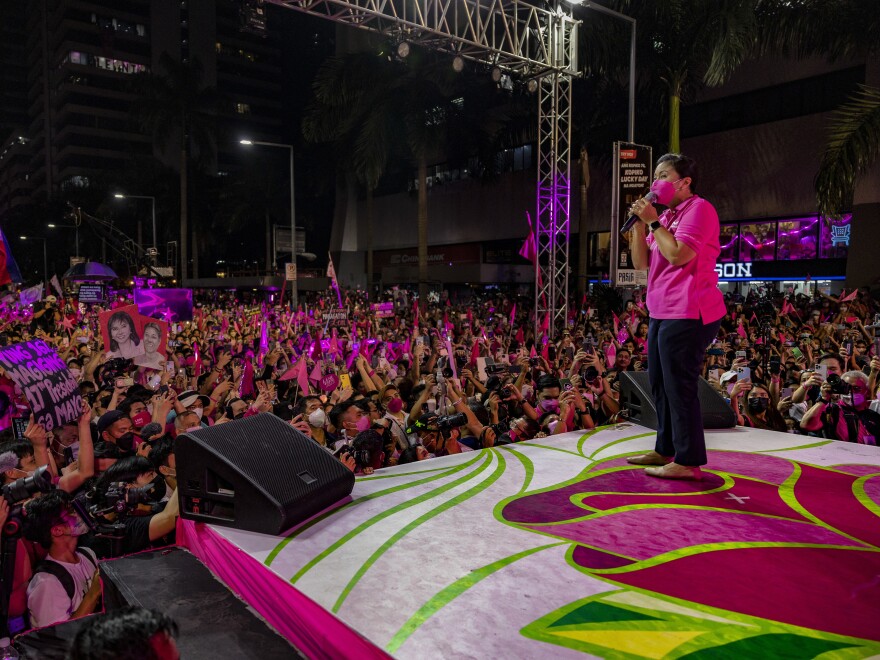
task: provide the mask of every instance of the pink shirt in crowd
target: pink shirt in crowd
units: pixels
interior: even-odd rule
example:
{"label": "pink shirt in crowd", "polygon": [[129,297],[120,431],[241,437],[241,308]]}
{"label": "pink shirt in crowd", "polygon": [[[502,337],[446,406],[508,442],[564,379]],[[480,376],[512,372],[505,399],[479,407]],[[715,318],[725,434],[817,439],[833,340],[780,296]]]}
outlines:
{"label": "pink shirt in crowd", "polygon": [[718,276],[714,269],[720,250],[719,236],[720,228],[717,212],[709,202],[695,195],[682,203],[675,209],[667,209],[659,218],[660,223],[673,234],[677,241],[686,245],[696,253],[693,259],[682,266],[674,266],[662,255],[651,233],[647,237],[650,264],[648,280],[647,305],[652,318],[663,319],[701,319],[705,325],[724,317],[726,310],[723,295],[718,288]]}

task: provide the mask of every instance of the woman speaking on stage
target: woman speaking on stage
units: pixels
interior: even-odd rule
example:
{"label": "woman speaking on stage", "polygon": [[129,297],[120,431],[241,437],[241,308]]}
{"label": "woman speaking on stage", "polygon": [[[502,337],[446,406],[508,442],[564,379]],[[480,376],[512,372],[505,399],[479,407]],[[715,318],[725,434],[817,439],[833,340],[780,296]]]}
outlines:
{"label": "woman speaking on stage", "polygon": [[655,450],[643,455],[628,458],[629,463],[648,466],[645,472],[651,476],[674,479],[701,479],[700,468],[707,460],[698,389],[705,351],[717,333],[726,309],[714,267],[720,251],[718,214],[712,204],[696,194],[698,172],[696,162],[683,155],[670,153],[659,158],[651,189],[657,202],[668,208],[659,215],[649,199],[641,198],[631,206],[630,212],[641,220],[633,226],[630,244],[635,268],[648,270],[647,304],[650,317],[648,340],[648,368],[651,391],[656,407],[658,424]]}

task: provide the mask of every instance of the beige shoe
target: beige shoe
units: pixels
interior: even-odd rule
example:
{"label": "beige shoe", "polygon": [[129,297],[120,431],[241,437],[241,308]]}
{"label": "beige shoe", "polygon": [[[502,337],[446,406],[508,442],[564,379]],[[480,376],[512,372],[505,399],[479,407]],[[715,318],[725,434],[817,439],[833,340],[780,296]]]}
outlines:
{"label": "beige shoe", "polygon": [[672,457],[665,457],[653,450],[643,455],[627,457],[627,462],[636,465],[641,465],[662,466],[671,463],[673,459]]}
{"label": "beige shoe", "polygon": [[673,462],[661,467],[650,467],[645,469],[645,473],[650,476],[669,479],[692,480],[702,480],[702,474],[699,467],[685,466]]}

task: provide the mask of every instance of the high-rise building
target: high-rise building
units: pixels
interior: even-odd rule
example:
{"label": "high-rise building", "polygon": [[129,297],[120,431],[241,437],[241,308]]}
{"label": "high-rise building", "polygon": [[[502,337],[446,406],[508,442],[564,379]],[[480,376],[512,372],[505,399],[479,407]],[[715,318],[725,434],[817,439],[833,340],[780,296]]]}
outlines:
{"label": "high-rise building", "polygon": [[[12,206],[13,197],[51,195],[72,187],[88,187],[95,177],[119,171],[127,160],[155,152],[151,140],[132,120],[131,111],[135,98],[132,82],[136,73],[159,72],[158,64],[163,52],[180,61],[200,61],[204,71],[203,85],[216,88],[223,102],[219,115],[217,171],[227,171],[235,166],[232,136],[244,134],[282,141],[281,67],[279,37],[267,29],[262,1],[188,0],[158,3],[147,0],[34,0],[27,3],[4,3],[0,12],[0,128],[0,214]],[[164,158],[169,166],[178,167],[177,158]]]}

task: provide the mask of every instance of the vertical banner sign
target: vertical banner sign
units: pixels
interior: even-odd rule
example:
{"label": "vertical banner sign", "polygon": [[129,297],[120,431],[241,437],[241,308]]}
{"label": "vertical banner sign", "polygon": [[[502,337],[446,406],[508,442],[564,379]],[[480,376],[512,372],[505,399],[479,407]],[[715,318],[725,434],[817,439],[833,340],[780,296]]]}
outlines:
{"label": "vertical banner sign", "polygon": [[647,271],[634,269],[630,247],[628,243],[629,237],[620,235],[620,228],[628,216],[628,210],[632,203],[649,191],[652,175],[652,149],[647,146],[617,141],[614,145],[610,260],[610,278],[612,286],[625,287],[643,286],[647,284]]}
{"label": "vertical banner sign", "polygon": [[35,422],[44,426],[47,431],[61,427],[66,423],[77,419],[82,414],[82,399],[77,382],[55,350],[39,339],[4,347],[0,351],[0,364],[8,376],[22,391],[31,407]]}

